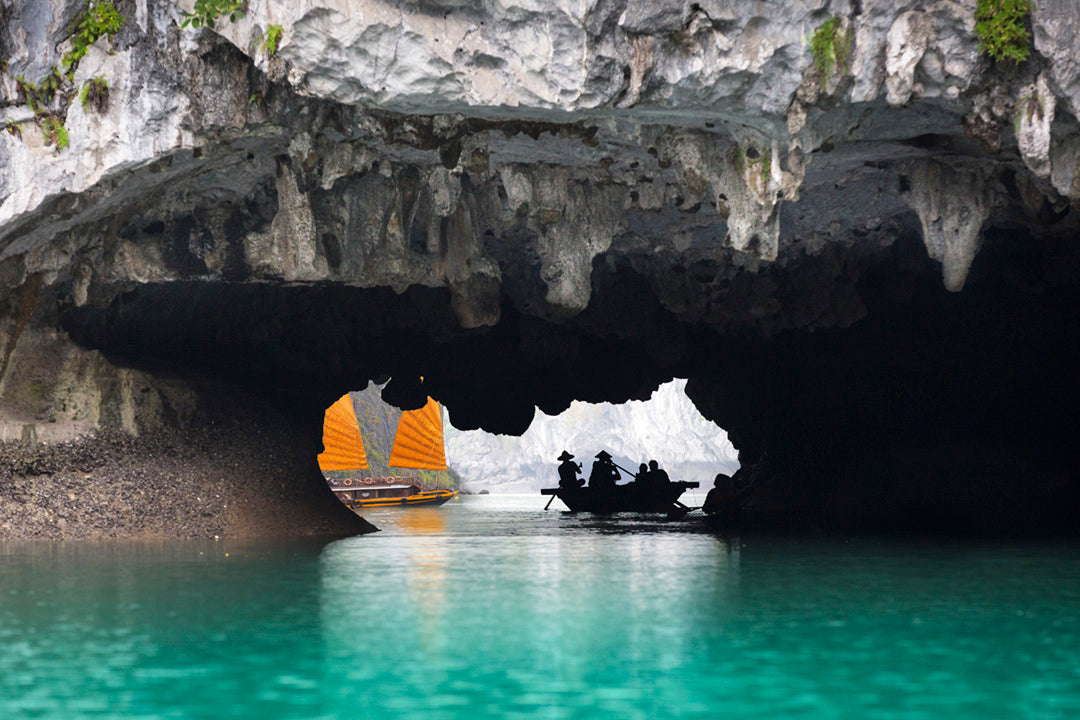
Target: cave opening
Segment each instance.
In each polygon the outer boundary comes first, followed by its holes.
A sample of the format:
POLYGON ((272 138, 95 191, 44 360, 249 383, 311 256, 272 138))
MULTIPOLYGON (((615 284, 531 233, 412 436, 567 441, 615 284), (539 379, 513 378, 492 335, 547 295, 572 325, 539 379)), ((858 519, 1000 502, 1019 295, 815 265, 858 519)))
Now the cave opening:
POLYGON ((412 286, 400 294, 388 288, 191 281, 140 285, 104 306, 66 307, 57 321, 80 345, 101 350, 117 364, 220 383, 267 402, 302 434, 308 466, 318 453, 323 412, 347 389, 372 379, 390 378, 380 395, 403 411, 422 407, 429 395, 444 404, 453 427, 522 436, 538 412, 557 416, 577 400, 591 402, 642 400, 674 377, 687 377, 686 392, 701 416, 727 430, 743 466, 761 467, 770 479, 760 501, 780 527, 850 530, 1015 532, 1071 531, 1080 496, 1074 436, 1080 389, 1076 375, 1080 298, 1078 250, 1067 238, 1038 238, 1011 231, 992 231, 974 261, 962 293, 943 289, 940 264, 928 257, 919 237, 906 236, 863 254, 830 249, 746 274, 725 275, 723 263, 690 257, 680 272, 660 273, 657 265, 634 256, 601 255, 593 262, 591 302, 572 318, 534 315, 536 287, 505 281, 497 324, 463 329, 448 289, 412 286))
POLYGON ((336 497, 360 511, 363 500, 369 506, 420 503, 420 492, 441 489, 458 490, 469 494, 510 493, 538 495, 540 489, 558 484, 556 468, 562 452, 574 451, 585 479, 597 453, 609 452, 619 473, 619 484, 634 482, 647 462, 656 459, 672 479, 696 483, 703 491, 690 493, 687 501, 699 500, 718 472, 731 475, 739 468, 738 453, 723 429, 701 416, 685 393, 686 379, 676 379, 659 386, 647 400, 616 404, 573 402, 565 411, 553 416, 537 411, 528 429, 519 436, 493 434, 479 429, 462 431, 452 426, 440 404, 429 398, 424 408, 404 412, 381 399, 386 383, 371 383, 363 390, 349 392, 325 410, 322 427, 322 452, 318 457, 319 467, 336 497), (430 433, 416 423, 432 426, 430 433))

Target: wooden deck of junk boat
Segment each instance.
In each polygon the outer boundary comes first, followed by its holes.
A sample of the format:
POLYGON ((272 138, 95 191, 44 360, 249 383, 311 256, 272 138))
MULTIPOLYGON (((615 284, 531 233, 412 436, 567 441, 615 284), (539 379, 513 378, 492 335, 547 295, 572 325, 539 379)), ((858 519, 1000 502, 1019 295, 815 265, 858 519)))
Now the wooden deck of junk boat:
POLYGON ((428 505, 441 505, 456 496, 459 492, 443 489, 423 490, 417 478, 379 478, 376 480, 390 480, 392 483, 364 483, 358 480, 356 485, 345 485, 348 481, 331 480, 330 484, 332 490, 341 502, 353 509, 380 507, 428 505))

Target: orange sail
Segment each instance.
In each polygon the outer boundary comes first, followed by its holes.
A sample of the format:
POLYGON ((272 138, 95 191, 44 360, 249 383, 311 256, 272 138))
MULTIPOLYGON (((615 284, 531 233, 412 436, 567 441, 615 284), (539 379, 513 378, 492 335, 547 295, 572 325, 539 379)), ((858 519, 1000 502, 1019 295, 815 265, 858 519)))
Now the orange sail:
POLYGON ((323 438, 324 452, 318 455, 319 467, 324 471, 367 469, 368 465, 365 451, 357 420, 350 395, 346 394, 326 410, 324 418, 324 431, 323 438))
POLYGON ((398 426, 388 465, 395 467, 440 470, 447 470, 445 455, 441 405, 429 397, 426 405, 420 409, 403 413, 398 426))

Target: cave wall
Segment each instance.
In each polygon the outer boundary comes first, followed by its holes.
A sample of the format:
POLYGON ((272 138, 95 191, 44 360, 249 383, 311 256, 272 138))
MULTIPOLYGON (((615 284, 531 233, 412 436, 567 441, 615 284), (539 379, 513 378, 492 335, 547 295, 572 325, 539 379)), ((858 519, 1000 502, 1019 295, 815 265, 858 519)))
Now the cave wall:
POLYGON ((183 368, 178 375, 171 361, 157 363, 152 372, 113 362, 99 351, 82 349, 63 330, 37 327, 29 321, 9 358, 1 386, 4 414, 0 439, 0 537, 17 539, 198 538, 279 535, 343 535, 371 531, 373 527, 342 506, 328 489, 314 458, 321 449, 322 404, 273 401, 273 390, 240 385, 183 368))
MULTIPOLYGON (((755 473, 755 503, 771 527, 865 531, 1061 532, 1075 527, 1077 462, 1073 437, 1080 391, 1076 380, 1079 256, 1071 237, 1045 242, 1003 233, 988 238, 963 293, 949 293, 916 236, 898 240, 855 284, 866 314, 848 327, 798 331, 725 333, 680 321, 648 294, 648 281, 627 262, 596 263, 593 305, 575 319, 556 323, 519 314, 507 300, 498 326, 432 336, 422 325, 444 316, 441 328, 454 327, 446 290, 391 291, 333 287, 275 288, 254 285, 144 286, 105 312, 75 311, 63 320, 79 343, 114 349, 117 362, 174 363, 254 388, 289 387, 298 398, 331 397, 326 388, 346 387, 356 377, 393 376, 386 397, 405 406, 418 406, 429 392, 448 404, 454 424, 497 423, 497 429, 524 430, 536 405, 551 413, 572 399, 615 400, 642 398, 670 376, 689 376, 688 392, 703 413, 727 429, 744 465, 755 473), (246 326, 206 322, 241 307, 246 326)), ((800 307, 803 273, 771 270, 775 301, 800 307)))
MULTIPOLYGON (((392 377, 384 396, 401 407, 416 407, 428 393, 445 403, 456 426, 520 434, 537 408, 554 414, 572 402, 642 399, 671 376, 685 377, 700 410, 725 428, 761 481, 759 507, 779 524, 802 527, 1067 528, 1077 493, 1076 463, 1065 434, 1074 413, 1076 235, 1080 194, 1080 77, 1071 50, 1080 15, 1074 4, 1043 0, 1032 3, 1033 53, 1024 63, 994 62, 979 51, 972 2, 627 3, 465 5, 457 2, 251 3, 243 20, 202 29, 179 28, 187 2, 121 0, 125 23, 115 37, 99 39, 56 95, 35 112, 15 78, 43 78, 69 47, 75 0, 33 0, 2 6, 0 104, 21 130, 0 133, 0 428, 5 443, 60 457, 53 449, 113 437, 189 436, 199 417, 223 417, 217 388, 229 388, 237 417, 274 416, 300 452, 275 473, 313 508, 326 501, 313 466, 321 408, 370 379, 392 377), (815 66, 808 37, 834 15, 852 54, 826 72, 815 66), (96 112, 74 97, 84 82, 100 75, 110 82, 108 106, 96 112), (71 144, 61 149, 42 134, 42 112, 64 120, 71 144), (271 24, 283 27, 276 54, 262 43, 271 24)), ((234 462, 254 479, 266 463, 246 451, 234 462)))
POLYGON ((102 417, 97 428, 62 440, 34 433, 70 429, 66 424, 44 418, 22 425, 24 435, 17 440, 0 442, 0 538, 21 540, 126 539, 153 540, 288 536, 341 536, 374 531, 374 527, 344 507, 330 492, 314 459, 321 449, 320 410, 297 418, 260 396, 217 382, 172 381, 126 370, 114 382, 98 375, 89 386, 114 387, 118 395, 134 392, 129 398, 100 398, 100 407, 106 411, 127 407, 131 414, 126 418, 102 417), (161 418, 148 418, 141 413, 160 402, 161 418))
POLYGON ((1047 243, 1007 233, 988 237, 963 293, 946 293, 926 271, 927 257, 913 240, 894 244, 892 261, 870 272, 859 285, 868 315, 850 328, 805 334, 785 333, 769 341, 737 345, 714 375, 694 377, 686 390, 705 414, 733 430, 730 435, 744 457, 769 467, 758 495, 793 527, 820 527, 867 531, 1012 533, 1075 532, 1078 466, 1071 431, 1077 419, 1078 382, 1072 370, 1077 357, 1076 248, 1072 238, 1047 243))

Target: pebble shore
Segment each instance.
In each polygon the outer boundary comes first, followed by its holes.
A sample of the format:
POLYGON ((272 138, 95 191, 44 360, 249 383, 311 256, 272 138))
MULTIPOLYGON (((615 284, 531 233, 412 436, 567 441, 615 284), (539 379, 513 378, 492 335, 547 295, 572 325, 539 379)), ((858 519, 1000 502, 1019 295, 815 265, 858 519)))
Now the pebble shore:
POLYGON ((10 442, 0 443, 0 540, 147 539, 275 536, 352 535, 375 529, 335 500, 326 488, 312 457, 297 452, 288 441, 289 427, 228 421, 208 424, 186 431, 135 437, 119 432, 103 432, 74 441, 49 445, 10 442))

